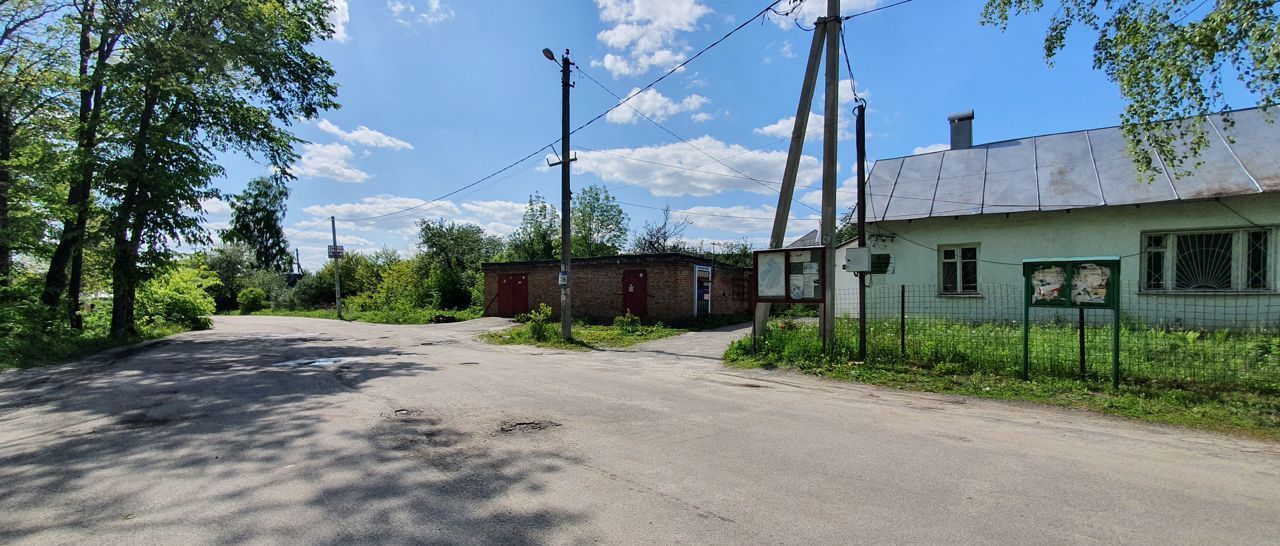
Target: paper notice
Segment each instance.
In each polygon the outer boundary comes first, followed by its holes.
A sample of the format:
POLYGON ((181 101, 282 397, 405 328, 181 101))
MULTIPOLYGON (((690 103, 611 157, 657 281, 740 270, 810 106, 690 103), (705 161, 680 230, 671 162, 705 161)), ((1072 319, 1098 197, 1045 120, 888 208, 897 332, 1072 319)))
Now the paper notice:
POLYGON ((1039 269, 1033 272, 1031 279, 1032 297, 1032 303, 1043 302, 1049 302, 1062 299, 1061 291, 1065 283, 1065 271, 1062 267, 1054 266, 1039 269))

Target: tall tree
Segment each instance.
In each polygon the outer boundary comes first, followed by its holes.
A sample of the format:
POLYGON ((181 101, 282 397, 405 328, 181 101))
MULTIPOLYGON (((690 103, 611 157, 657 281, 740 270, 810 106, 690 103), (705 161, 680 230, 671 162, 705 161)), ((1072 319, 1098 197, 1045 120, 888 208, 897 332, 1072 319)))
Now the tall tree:
POLYGON ((103 100, 107 75, 115 58, 118 44, 137 7, 137 0, 74 0, 72 23, 78 31, 78 49, 77 70, 79 99, 75 134, 77 173, 69 187, 66 203, 71 215, 64 219, 57 246, 52 254, 41 300, 54 310, 65 291, 69 319, 73 327, 80 328, 79 304, 83 270, 83 248, 87 235, 94 182, 99 162, 99 133, 102 123, 103 100))
POLYGON ((107 95, 112 121, 120 127, 118 146, 123 151, 107 167, 105 191, 109 199, 113 248, 111 334, 118 339, 133 334, 136 287, 170 257, 168 241, 204 242, 206 235, 199 225, 199 201, 215 194, 209 187, 211 179, 223 172, 214 155, 220 151, 234 151, 263 159, 285 177, 297 155, 292 146, 298 141, 286 127, 299 118, 312 118, 325 109, 336 107, 332 66, 308 48, 316 41, 329 37, 334 32, 326 17, 333 8, 327 0, 230 0, 195 2, 176 0, 137 0, 144 5, 128 25, 128 53, 113 65, 107 95))
MULTIPOLYGON (((1228 67, 1262 106, 1280 103, 1280 14, 1272 0, 1063 0, 1055 5, 1044 42, 1045 58, 1050 65, 1066 44, 1068 32, 1077 27, 1095 33, 1094 67, 1105 72, 1129 102, 1121 118, 1130 151, 1142 170, 1149 173, 1158 170, 1144 147, 1151 146, 1177 174, 1184 173, 1183 164, 1197 155, 1210 142, 1202 124, 1154 122, 1213 113, 1229 109, 1222 78, 1228 67)), ((1046 6, 1044 0, 988 0, 982 13, 982 22, 1006 29, 1011 16, 1038 12, 1046 6)))
POLYGON ((627 242, 627 224, 629 219, 613 195, 603 186, 593 184, 580 190, 574 195, 571 210, 571 241, 572 255, 582 257, 609 256, 618 254, 627 242))
POLYGON ((640 254, 676 252, 689 252, 693 250, 683 238, 684 231, 692 223, 688 218, 672 219, 670 207, 666 206, 663 211, 661 222, 653 223, 647 221, 632 243, 632 252, 640 254))
POLYGON ((508 236, 505 257, 515 261, 554 259, 558 255, 559 243, 559 216, 555 208, 548 204, 540 194, 535 193, 529 197, 528 204, 523 214, 521 225, 508 236))
POLYGON ((284 272, 291 266, 291 256, 283 228, 289 190, 284 180, 278 177, 259 177, 250 181, 244 191, 230 199, 232 214, 229 228, 221 232, 222 240, 247 244, 254 252, 254 264, 257 269, 284 272))
POLYGON ((8 286, 11 281, 16 233, 12 226, 15 185, 24 165, 31 166, 31 158, 21 157, 25 140, 32 144, 36 153, 48 151, 47 143, 55 139, 47 124, 32 121, 54 112, 68 82, 61 77, 60 69, 65 61, 63 28, 55 20, 68 5, 64 2, 44 0, 0 0, 0 286, 8 286))
POLYGON ((436 305, 442 308, 463 308, 472 304, 471 297, 472 288, 480 281, 480 264, 493 258, 501 249, 502 243, 500 239, 486 234, 483 229, 476 225, 447 222, 443 219, 435 221, 425 220, 419 223, 420 233, 419 247, 423 255, 431 264, 431 271, 428 283, 435 293, 436 305))

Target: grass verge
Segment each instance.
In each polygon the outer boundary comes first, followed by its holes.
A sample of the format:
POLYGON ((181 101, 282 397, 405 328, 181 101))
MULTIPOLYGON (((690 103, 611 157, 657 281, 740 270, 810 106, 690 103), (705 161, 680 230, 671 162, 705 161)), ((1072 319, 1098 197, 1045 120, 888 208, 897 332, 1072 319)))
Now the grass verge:
MULTIPOLYGON (((344 320, 369 323, 407 325, 426 324, 438 322, 437 317, 447 317, 459 321, 471 320, 481 317, 481 312, 477 309, 452 310, 418 309, 396 309, 391 310, 356 311, 344 310, 344 320)), ((311 310, 268 310, 255 311, 255 315, 315 318, 338 320, 336 311, 331 309, 311 310)))
POLYGON ((140 325, 140 335, 124 341, 113 339, 100 329, 87 329, 83 334, 67 328, 52 332, 32 332, 17 336, 6 336, 0 343, 0 371, 11 369, 27 369, 70 362, 113 348, 132 345, 146 341, 170 336, 189 330, 189 328, 171 324, 149 326, 140 325))
POLYGON ((567 341, 560 337, 558 324, 548 325, 548 333, 540 340, 536 339, 527 324, 484 334, 483 339, 491 343, 506 345, 529 345, 541 347, 574 350, 596 350, 626 347, 687 332, 689 329, 675 328, 661 325, 643 326, 636 330, 625 331, 621 328, 610 325, 599 325, 576 323, 573 329, 574 341, 567 341))
POLYGON ((898 359, 874 359, 869 363, 857 363, 841 358, 834 361, 818 357, 810 346, 817 336, 816 331, 803 326, 787 333, 772 332, 768 343, 754 350, 749 338, 733 342, 724 355, 728 366, 740 368, 787 368, 818 376, 907 390, 962 395, 988 399, 1022 401, 1097 412, 1145 421, 1275 441, 1280 441, 1280 391, 1268 388, 1224 388, 1200 384, 1150 380, 1129 380, 1114 392, 1103 376, 1084 381, 1048 375, 1024 382, 1010 371, 994 372, 974 368, 971 363, 898 359))

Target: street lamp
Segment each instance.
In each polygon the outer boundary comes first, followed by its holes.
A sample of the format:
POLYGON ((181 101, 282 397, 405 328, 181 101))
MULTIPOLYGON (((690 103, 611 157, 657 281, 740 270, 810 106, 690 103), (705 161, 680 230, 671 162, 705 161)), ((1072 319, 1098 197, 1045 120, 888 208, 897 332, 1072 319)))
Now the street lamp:
POLYGON ((570 77, 572 63, 567 48, 563 57, 557 62, 553 51, 545 47, 542 51, 544 57, 560 65, 562 78, 562 133, 561 142, 562 152, 560 161, 562 184, 561 215, 561 270, 558 281, 561 291, 561 326, 563 338, 567 341, 572 340, 572 321, 570 279, 571 256, 570 213, 571 198, 570 175, 570 164, 574 159, 570 157, 570 92, 572 85, 570 77))

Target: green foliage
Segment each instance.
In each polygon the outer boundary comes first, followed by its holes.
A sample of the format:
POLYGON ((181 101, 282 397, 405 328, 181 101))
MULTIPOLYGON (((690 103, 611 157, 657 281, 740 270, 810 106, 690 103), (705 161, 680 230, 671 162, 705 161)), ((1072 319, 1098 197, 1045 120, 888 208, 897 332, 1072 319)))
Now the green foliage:
POLYGON ((473 289, 481 282, 481 264, 494 258, 502 248, 501 239, 488 235, 479 226, 450 222, 425 220, 419 223, 422 258, 430 264, 430 275, 428 279, 428 288, 435 297, 434 302, 437 307, 444 309, 464 309, 480 302, 472 300, 473 289))
POLYGON ((627 310, 625 314, 614 318, 613 322, 613 326, 618 329, 621 333, 628 335, 633 335, 642 331, 643 326, 640 319, 627 310))
POLYGON ((554 259, 558 255, 560 244, 560 235, 559 216, 555 208, 548 204, 540 194, 535 193, 529 197, 528 204, 523 214, 521 225, 508 236, 505 247, 497 260, 502 261, 524 261, 554 259))
POLYGON ((220 282, 217 277, 211 270, 180 267, 143 283, 138 290, 137 321, 141 324, 152 326, 160 324, 170 324, 192 329, 207 329, 212 325, 209 316, 214 313, 216 308, 206 289, 220 282))
POLYGON ((211 295, 214 299, 218 311, 224 312, 236 309, 236 295, 242 287, 241 281, 252 269, 252 250, 246 245, 239 243, 224 243, 208 251, 204 258, 208 268, 215 272, 220 282, 209 289, 211 295))
POLYGON ((541 342, 547 340, 547 329, 549 321, 552 315, 552 309, 545 303, 540 303, 538 307, 530 312, 528 315, 526 326, 530 336, 534 341, 541 342))
POLYGON ((248 315, 265 308, 267 301, 267 295, 262 289, 255 287, 250 287, 240 291, 237 297, 237 301, 239 305, 239 311, 241 315, 248 315))
POLYGON ((289 190, 282 177, 257 177, 250 181, 244 191, 230 200, 232 215, 229 228, 220 233, 225 242, 241 243, 252 249, 255 269, 283 272, 288 270, 292 261, 287 242, 284 236, 283 225, 289 190))
POLYGON ((572 255, 579 257, 611 256, 618 254, 627 241, 627 226, 629 218, 617 201, 604 186, 593 184, 579 190, 574 194, 570 214, 572 255))
POLYGON ((625 329, 612 325, 589 324, 584 322, 576 322, 573 327, 574 340, 567 341, 552 333, 549 317, 535 320, 531 312, 525 325, 489 333, 484 336, 485 341, 497 344, 519 344, 577 350, 593 350, 625 347, 683 333, 689 330, 669 327, 661 324, 645 325, 625 329), (543 325, 535 338, 535 323, 540 321, 543 325))
MULTIPOLYGON (((1105 72, 1129 102, 1122 117, 1130 152, 1143 172, 1150 173, 1161 169, 1146 149, 1150 146, 1176 174, 1186 174, 1198 163, 1188 165, 1210 141, 1201 123, 1152 124, 1158 121, 1211 114, 1229 108, 1223 89, 1223 74, 1234 73, 1262 106, 1280 103, 1280 61, 1276 40, 1280 32, 1280 16, 1274 0, 1219 0, 1208 4, 1208 11, 1199 11, 1207 3, 1202 0, 1064 0, 1055 3, 1044 42, 1045 58, 1050 64, 1066 45, 1068 32, 1082 28, 1098 35, 1094 47, 1094 67, 1105 72), (1179 151, 1177 142, 1187 143, 1186 152, 1179 151)), ((1011 16, 1038 12, 1046 6, 1044 0, 988 0, 982 14, 982 23, 1007 28, 1011 16)))

